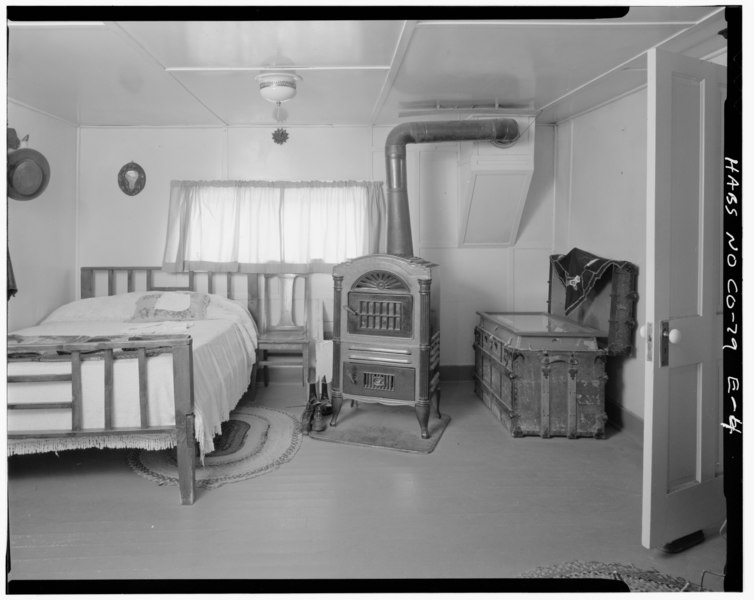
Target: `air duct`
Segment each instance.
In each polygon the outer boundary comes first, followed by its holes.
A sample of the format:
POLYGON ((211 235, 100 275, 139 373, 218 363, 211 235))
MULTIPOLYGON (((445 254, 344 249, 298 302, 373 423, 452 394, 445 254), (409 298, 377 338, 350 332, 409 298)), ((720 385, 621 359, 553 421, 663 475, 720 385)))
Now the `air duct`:
POLYGON ((398 256, 413 257, 413 248, 408 201, 406 174, 406 143, 432 143, 456 141, 472 141, 487 140, 503 144, 510 144, 518 138, 519 132, 517 120, 508 118, 500 119, 467 120, 439 122, 433 121, 404 123, 393 128, 387 137, 385 149, 386 162, 388 218, 387 225, 387 253, 398 256))

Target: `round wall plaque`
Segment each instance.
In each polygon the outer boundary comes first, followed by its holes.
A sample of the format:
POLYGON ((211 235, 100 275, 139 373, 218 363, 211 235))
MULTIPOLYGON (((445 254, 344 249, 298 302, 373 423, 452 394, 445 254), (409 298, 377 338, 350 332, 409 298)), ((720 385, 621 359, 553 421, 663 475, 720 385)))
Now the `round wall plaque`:
POLYGON ((134 162, 129 162, 122 167, 118 174, 118 184, 123 193, 133 196, 141 192, 145 185, 146 181, 146 176, 142 167, 134 162))

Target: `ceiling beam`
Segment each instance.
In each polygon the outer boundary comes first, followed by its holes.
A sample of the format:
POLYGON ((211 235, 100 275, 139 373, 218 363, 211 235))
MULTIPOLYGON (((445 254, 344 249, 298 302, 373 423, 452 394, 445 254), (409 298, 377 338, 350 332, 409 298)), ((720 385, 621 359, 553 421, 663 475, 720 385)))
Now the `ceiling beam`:
MULTIPOLYGON (((167 72, 166 66, 117 22, 110 22, 110 28, 115 34, 120 36, 125 42, 131 46, 148 59, 167 72)), ((171 79, 179 86, 196 102, 214 118, 217 119, 219 125, 224 126, 230 125, 216 113, 199 98, 176 77, 170 73, 168 73, 171 79)))
POLYGON ((288 65, 275 67, 265 66, 241 67, 164 67, 165 72, 230 72, 235 71, 244 72, 278 72, 301 71, 367 71, 382 70, 387 71, 391 69, 390 65, 371 65, 349 66, 305 66, 288 65))
POLYGON ((414 31, 417 25, 417 21, 413 20, 406 20, 404 24, 398 39, 389 70, 383 84, 370 116, 370 124, 374 125, 387 99, 404 60, 414 31))

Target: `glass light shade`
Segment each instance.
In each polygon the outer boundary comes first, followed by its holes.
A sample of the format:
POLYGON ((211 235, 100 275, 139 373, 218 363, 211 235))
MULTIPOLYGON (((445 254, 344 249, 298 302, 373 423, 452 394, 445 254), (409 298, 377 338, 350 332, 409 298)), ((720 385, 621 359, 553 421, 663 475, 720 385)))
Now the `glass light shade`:
POLYGON ((301 79, 299 76, 287 73, 267 73, 256 76, 255 80, 259 83, 260 95, 266 100, 273 103, 278 103, 287 101, 293 98, 297 93, 296 82, 301 79))

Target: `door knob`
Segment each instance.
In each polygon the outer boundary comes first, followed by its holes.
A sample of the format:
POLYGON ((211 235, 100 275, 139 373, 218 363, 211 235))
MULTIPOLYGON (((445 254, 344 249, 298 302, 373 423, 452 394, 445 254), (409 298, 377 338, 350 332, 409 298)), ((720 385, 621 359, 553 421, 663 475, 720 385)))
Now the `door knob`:
POLYGON ((672 329, 669 331, 663 331, 663 335, 667 337, 668 341, 673 344, 676 344, 680 342, 682 338, 682 334, 680 330, 676 329, 672 329))
POLYGON ((639 334, 641 338, 645 339, 646 337, 646 333, 647 329, 646 325, 642 325, 639 329, 639 334))

